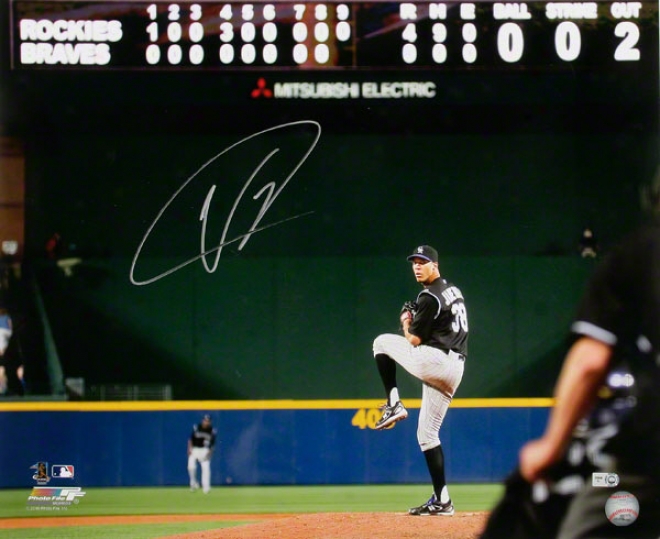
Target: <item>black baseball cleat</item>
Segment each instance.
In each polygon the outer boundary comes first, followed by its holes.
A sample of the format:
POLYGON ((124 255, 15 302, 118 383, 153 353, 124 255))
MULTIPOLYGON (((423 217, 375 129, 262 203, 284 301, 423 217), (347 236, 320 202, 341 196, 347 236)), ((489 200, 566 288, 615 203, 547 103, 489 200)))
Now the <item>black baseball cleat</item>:
POLYGON ((415 516, 450 516, 454 515, 455 509, 450 499, 446 504, 441 504, 434 493, 429 500, 423 505, 409 509, 409 514, 415 516))
POLYGON ((376 430, 382 430, 392 428, 396 422, 406 419, 408 417, 408 413, 404 405, 399 401, 394 405, 390 407, 387 403, 381 407, 383 413, 380 419, 376 422, 375 427, 376 430))

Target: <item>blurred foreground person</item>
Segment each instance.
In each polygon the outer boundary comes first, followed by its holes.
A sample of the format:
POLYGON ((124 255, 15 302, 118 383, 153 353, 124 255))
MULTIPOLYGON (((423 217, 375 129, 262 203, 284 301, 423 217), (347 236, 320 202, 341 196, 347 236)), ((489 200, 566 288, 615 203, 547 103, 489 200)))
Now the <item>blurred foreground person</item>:
POLYGON ((656 539, 660 536, 660 176, 656 175, 654 183, 643 190, 643 202, 650 215, 646 222, 626 238, 600 262, 589 282, 571 329, 575 339, 567 354, 555 390, 555 403, 543 436, 526 444, 520 452, 519 468, 507 479, 504 496, 492 513, 481 539, 547 538, 574 539, 625 538, 656 539))

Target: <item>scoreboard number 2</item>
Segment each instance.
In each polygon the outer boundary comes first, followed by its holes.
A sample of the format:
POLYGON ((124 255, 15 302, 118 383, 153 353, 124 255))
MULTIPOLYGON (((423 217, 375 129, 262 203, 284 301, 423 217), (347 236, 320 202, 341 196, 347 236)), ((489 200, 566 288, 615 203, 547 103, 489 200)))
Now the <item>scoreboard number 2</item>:
POLYGON ((620 43, 617 47, 614 54, 614 59, 621 62, 628 61, 640 61, 641 53, 637 47, 640 37, 639 27, 633 23, 628 21, 618 22, 615 28, 615 36, 622 39, 620 43))

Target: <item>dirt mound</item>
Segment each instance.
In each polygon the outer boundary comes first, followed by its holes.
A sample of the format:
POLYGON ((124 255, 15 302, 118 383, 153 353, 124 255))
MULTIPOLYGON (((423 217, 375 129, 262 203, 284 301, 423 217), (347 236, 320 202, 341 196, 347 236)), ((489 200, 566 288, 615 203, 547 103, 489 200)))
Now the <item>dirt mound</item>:
POLYGON ((292 539, 426 539, 433 537, 448 539, 476 539, 484 527, 488 512, 457 512, 453 517, 416 517, 401 513, 337 513, 301 514, 267 520, 229 528, 172 536, 167 539, 267 539, 275 538, 292 539))

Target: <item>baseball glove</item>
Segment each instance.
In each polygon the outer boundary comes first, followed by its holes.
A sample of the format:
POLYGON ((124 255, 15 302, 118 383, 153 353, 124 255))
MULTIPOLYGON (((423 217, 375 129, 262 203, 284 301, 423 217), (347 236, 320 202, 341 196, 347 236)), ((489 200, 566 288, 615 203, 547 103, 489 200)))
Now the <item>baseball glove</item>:
POLYGON ((406 301, 403 305, 400 311, 400 321, 403 326, 404 320, 408 319, 412 320, 414 317, 418 307, 417 303, 413 301, 406 301))

